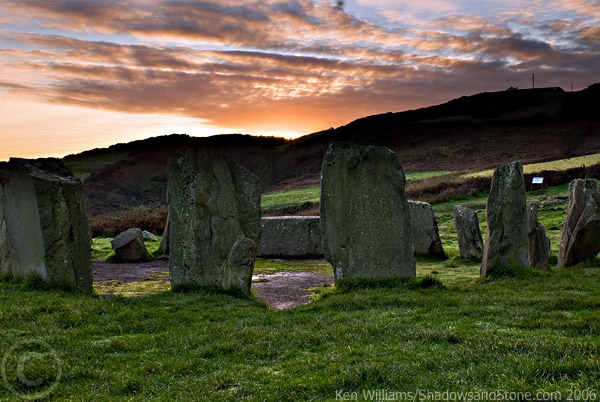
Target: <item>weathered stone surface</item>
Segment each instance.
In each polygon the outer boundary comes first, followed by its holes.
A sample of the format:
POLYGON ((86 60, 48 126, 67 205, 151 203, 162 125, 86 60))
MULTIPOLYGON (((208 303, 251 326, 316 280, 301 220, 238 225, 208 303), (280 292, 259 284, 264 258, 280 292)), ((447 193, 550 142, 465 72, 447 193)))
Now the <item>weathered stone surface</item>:
POLYGON ((57 159, 41 159, 35 160, 11 159, 5 171, 2 192, 2 212, 4 224, 0 223, 0 242, 1 256, 0 267, 15 276, 24 277, 30 274, 36 274, 52 285, 63 286, 63 285, 76 286, 85 289, 91 289, 92 282, 91 259, 91 246, 92 232, 84 207, 80 180, 73 177, 70 171, 57 159))
POLYGON ((211 285, 226 288, 239 288, 249 292, 256 253, 261 234, 260 180, 253 174, 218 151, 192 147, 186 147, 175 154, 168 163, 169 232, 168 237, 170 253, 169 267, 172 285, 211 285))
POLYGON ((544 226, 538 221, 537 213, 540 203, 535 201, 533 201, 527 204, 528 212, 528 231, 529 253, 529 267, 536 267, 545 270, 549 269, 550 245, 550 240, 546 234, 544 226))
POLYGON ((111 246, 115 252, 119 260, 123 262, 134 262, 142 260, 149 253, 145 245, 144 240, 143 231, 138 228, 131 228, 116 236, 111 242, 111 246))
POLYGON ((460 257, 466 259, 481 259, 483 255, 483 240, 476 211, 467 207, 459 205, 453 205, 453 219, 456 230, 459 248, 460 257))
POLYGON ((8 245, 7 233, 6 228, 6 223, 4 211, 3 200, 3 175, 0 171, 0 272, 5 273, 10 273, 11 271, 9 263, 10 257, 8 245))
POLYGON ((169 254, 169 231, 170 221, 169 216, 168 214, 167 219, 163 233, 161 240, 160 247, 161 252, 166 255, 169 254))
POLYGON ((558 257, 558 266, 565 267, 575 265, 587 259, 595 257, 600 250, 600 187, 597 181, 593 179, 576 179, 570 183, 569 190, 569 202, 561 239, 558 257))
POLYGON ((419 254, 433 256, 440 258, 446 258, 440 237, 436 219, 432 208, 429 203, 409 200, 408 202, 414 253, 419 254))
POLYGON ((522 161, 517 161, 496 168, 493 175, 490 194, 486 205, 487 227, 482 265, 480 273, 484 276, 496 268, 509 267, 528 267, 528 241, 526 191, 524 183, 522 161))
POLYGON ((307 256, 318 256, 322 255, 322 242, 320 220, 319 216, 284 216, 280 217, 268 217, 262 218, 262 231, 261 240, 258 251, 258 256, 306 257, 307 256))
POLYGON ((405 193, 405 176, 401 166, 394 152, 384 147, 372 146, 361 146, 340 142, 329 145, 322 167, 321 182, 321 222, 323 241, 323 252, 326 260, 333 265, 335 280, 360 276, 374 278, 415 276, 415 263, 412 248, 412 242, 408 204, 405 193))
POLYGON ((142 234, 144 239, 147 239, 153 241, 157 241, 158 239, 158 237, 152 233, 148 231, 144 230, 143 229, 142 234))

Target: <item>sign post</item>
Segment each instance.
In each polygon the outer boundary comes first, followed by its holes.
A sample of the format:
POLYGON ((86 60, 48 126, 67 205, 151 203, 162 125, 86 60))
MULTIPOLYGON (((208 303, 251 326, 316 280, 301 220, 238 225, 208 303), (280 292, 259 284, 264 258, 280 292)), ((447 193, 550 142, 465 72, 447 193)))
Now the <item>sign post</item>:
POLYGON ((543 182, 544 178, 542 177, 533 177, 532 180, 531 185, 531 189, 533 192, 533 188, 535 184, 539 184, 541 190, 542 188, 543 190, 543 182))

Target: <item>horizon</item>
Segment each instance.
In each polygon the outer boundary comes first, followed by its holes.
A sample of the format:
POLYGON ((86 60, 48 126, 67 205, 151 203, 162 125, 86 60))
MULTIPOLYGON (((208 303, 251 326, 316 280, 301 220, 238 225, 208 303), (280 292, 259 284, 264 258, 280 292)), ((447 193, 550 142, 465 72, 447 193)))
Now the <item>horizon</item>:
POLYGON ((581 90, 597 82, 600 75, 600 12, 593 0, 528 2, 492 1, 483 5, 466 0, 428 2, 371 0, 346 0, 342 9, 329 0, 262 1, 244 2, 237 0, 192 2, 83 0, 43 2, 36 0, 0 0, 0 118, 2 122, 0 161, 13 157, 58 157, 127 142, 175 133, 203 136, 239 133, 295 138, 346 124, 361 117, 389 112, 398 112, 440 104, 461 96, 505 90, 510 87, 531 88, 531 74, 535 74, 536 86, 581 90))

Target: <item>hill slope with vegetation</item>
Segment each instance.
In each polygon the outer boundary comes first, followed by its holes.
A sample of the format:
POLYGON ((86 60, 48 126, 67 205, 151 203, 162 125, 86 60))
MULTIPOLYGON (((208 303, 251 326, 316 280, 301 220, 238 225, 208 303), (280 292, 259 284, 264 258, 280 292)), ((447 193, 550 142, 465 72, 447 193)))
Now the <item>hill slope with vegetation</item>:
POLYGON ((340 141, 387 146, 395 151, 407 172, 436 171, 474 171, 486 169, 520 158, 526 163, 536 163, 600 153, 600 118, 592 108, 600 99, 600 83, 577 92, 565 92, 558 88, 506 91, 466 96, 441 105, 410 111, 369 116, 335 129, 330 129, 292 140, 244 135, 225 135, 201 138, 178 135, 157 137, 68 156, 64 160, 84 181, 84 193, 89 214, 96 215, 138 206, 152 206, 166 203, 166 163, 174 151, 189 143, 218 148, 260 177, 264 191, 302 188, 317 185, 323 156, 330 142, 340 141))

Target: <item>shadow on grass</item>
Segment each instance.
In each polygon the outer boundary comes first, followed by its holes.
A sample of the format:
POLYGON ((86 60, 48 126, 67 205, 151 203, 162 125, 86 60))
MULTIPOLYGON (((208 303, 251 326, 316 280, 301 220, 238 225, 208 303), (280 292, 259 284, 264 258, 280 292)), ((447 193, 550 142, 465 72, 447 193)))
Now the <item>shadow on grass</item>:
POLYGON ((414 278, 410 277, 406 278, 377 278, 379 279, 362 277, 341 279, 336 282, 336 290, 342 293, 347 293, 359 289, 388 289, 401 288, 410 290, 427 289, 444 289, 445 287, 440 280, 431 276, 426 276, 421 278, 414 278))
POLYGON ((56 282, 58 283, 47 283, 42 277, 35 273, 29 273, 25 278, 16 277, 9 273, 0 273, 0 282, 9 285, 15 290, 28 291, 58 291, 70 293, 87 294, 92 295, 94 294, 92 290, 85 290, 71 284, 56 282))

